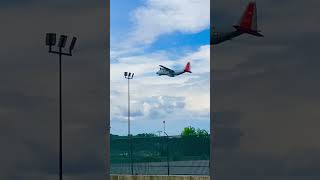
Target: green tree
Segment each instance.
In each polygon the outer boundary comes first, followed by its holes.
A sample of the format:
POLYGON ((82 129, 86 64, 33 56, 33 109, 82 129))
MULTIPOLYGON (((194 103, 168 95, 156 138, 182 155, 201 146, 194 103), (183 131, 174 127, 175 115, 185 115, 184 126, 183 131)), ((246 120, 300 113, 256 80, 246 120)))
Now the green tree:
POLYGON ((198 128, 196 132, 196 133, 198 137, 203 136, 209 136, 209 133, 204 129, 200 129, 198 128))
POLYGON ((182 132, 181 135, 182 136, 195 136, 196 135, 196 131, 194 127, 190 126, 189 127, 185 127, 182 132))
POLYGON ((187 127, 185 127, 182 132, 181 135, 182 137, 193 136, 199 137, 208 136, 209 134, 206 130, 198 128, 198 129, 193 128, 195 127, 189 126, 187 127))

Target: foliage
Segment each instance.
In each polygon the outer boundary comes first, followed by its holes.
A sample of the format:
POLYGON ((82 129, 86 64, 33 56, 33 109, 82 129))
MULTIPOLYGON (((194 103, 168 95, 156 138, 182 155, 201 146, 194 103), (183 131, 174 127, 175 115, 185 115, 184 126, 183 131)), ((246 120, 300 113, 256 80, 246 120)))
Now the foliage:
POLYGON ((201 137, 205 136, 209 136, 209 134, 206 130, 198 128, 198 129, 193 128, 195 127, 189 126, 187 127, 185 127, 182 132, 181 135, 183 137, 192 136, 201 137))

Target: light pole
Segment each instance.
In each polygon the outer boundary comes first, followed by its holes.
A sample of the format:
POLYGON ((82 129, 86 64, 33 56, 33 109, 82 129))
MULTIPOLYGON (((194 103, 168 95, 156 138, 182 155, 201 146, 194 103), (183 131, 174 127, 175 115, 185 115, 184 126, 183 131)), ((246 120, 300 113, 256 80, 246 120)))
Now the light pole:
POLYGON ((128 78, 128 136, 130 136, 130 83, 129 83, 131 78, 132 79, 133 79, 134 73, 128 72, 124 72, 124 76, 127 80, 128 78))
POLYGON ((163 121, 163 131, 166 136, 168 136, 165 129, 165 121, 163 121))
POLYGON ((130 83, 129 83, 131 78, 132 79, 133 79, 134 73, 128 72, 124 72, 124 76, 127 80, 128 78, 128 136, 130 140, 130 151, 131 167, 131 172, 133 176, 133 162, 132 153, 133 155, 132 150, 132 138, 130 132, 130 83))
POLYGON ((169 177, 170 173, 169 158, 169 137, 165 130, 165 121, 163 121, 163 127, 164 135, 166 135, 167 143, 167 174, 169 177))
POLYGON ((62 56, 64 55, 68 56, 72 56, 72 51, 74 48, 77 39, 78 38, 74 37, 73 38, 70 45, 68 54, 62 51, 62 50, 65 46, 66 45, 67 37, 66 35, 61 35, 57 46, 59 50, 60 51, 56 51, 52 50, 52 46, 56 45, 56 34, 54 33, 47 33, 46 36, 46 45, 49 46, 49 53, 58 54, 59 56, 59 180, 62 180, 63 171, 62 162, 62 82, 61 84, 62 74, 61 68, 62 56))

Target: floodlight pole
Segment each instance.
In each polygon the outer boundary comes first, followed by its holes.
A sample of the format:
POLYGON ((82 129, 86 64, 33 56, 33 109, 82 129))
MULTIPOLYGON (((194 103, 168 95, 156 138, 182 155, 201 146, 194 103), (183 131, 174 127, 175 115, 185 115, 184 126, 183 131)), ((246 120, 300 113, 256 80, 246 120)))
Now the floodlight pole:
POLYGON ((133 79, 134 73, 126 72, 125 71, 124 75, 127 80, 128 78, 128 136, 130 140, 130 152, 131 168, 131 173, 133 176, 133 160, 132 155, 133 157, 132 148, 133 148, 132 145, 132 137, 130 133, 130 79, 133 79))
POLYGON ((169 156, 169 137, 165 130, 165 121, 163 121, 164 135, 166 135, 167 143, 167 173, 168 177, 170 175, 170 171, 169 156))
MULTIPOLYGON (((59 56, 59 180, 62 180, 63 178, 63 162, 62 143, 62 139, 63 141, 62 134, 62 90, 62 56, 64 55, 68 56, 72 56, 72 51, 76 42, 76 38, 74 37, 70 46, 69 51, 68 53, 64 53, 62 50, 66 42, 60 44, 60 42, 59 43, 59 51, 56 51, 52 50, 52 46, 56 45, 55 44, 55 35, 50 37, 49 33, 48 35, 47 33, 47 38, 49 37, 47 44, 45 44, 49 46, 49 53, 58 54, 59 56), (50 43, 49 41, 50 39, 50 43)), ((62 36, 60 36, 60 40, 61 42, 62 40, 62 36)), ((66 35, 64 40, 65 41, 66 41, 66 35)))
POLYGON ((63 170, 63 162, 62 147, 62 49, 63 48, 59 47, 59 143, 60 141, 59 146, 59 180, 62 180, 63 170))
POLYGON ((133 78, 134 73, 126 72, 125 71, 124 75, 127 80, 128 78, 128 135, 129 137, 131 133, 130 132, 130 79, 134 79, 133 78))
POLYGON ((126 78, 128 79, 128 136, 130 136, 130 78, 126 78))
POLYGON ((131 167, 131 173, 133 176, 133 156, 132 158, 133 154, 132 149, 133 148, 132 145, 132 138, 130 132, 130 84, 129 86, 130 82, 129 84, 130 80, 130 76, 128 79, 128 135, 130 139, 130 151, 131 167))
POLYGON ((62 144, 63 146, 62 140, 63 142, 62 134, 62 130, 63 126, 62 121, 62 56, 64 55, 68 56, 72 56, 72 54, 70 53, 63 53, 62 51, 62 47, 59 47, 59 51, 57 52, 51 50, 50 53, 58 54, 59 56, 59 180, 62 180, 63 178, 63 157, 62 144))

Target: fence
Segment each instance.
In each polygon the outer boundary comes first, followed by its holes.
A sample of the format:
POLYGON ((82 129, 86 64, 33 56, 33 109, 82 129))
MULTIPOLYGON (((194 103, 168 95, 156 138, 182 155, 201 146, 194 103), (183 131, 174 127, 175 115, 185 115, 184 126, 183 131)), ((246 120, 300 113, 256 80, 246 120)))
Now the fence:
POLYGON ((208 136, 202 136, 198 137, 194 136, 187 136, 183 137, 177 136, 151 137, 119 136, 110 136, 110 146, 111 174, 142 175, 209 175, 210 140, 208 136))

